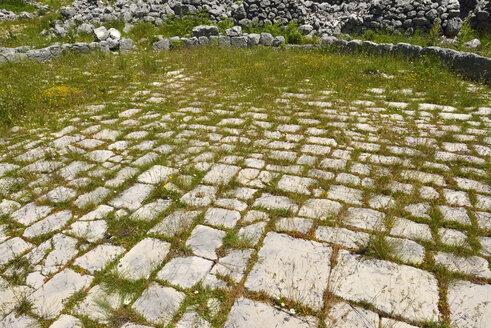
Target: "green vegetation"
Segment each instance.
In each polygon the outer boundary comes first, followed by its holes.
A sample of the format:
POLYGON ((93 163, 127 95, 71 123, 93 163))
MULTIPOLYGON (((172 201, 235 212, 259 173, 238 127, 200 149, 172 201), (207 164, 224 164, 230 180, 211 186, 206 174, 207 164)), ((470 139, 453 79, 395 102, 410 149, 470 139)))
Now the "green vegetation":
POLYGON ((11 11, 17 14, 21 12, 32 12, 36 10, 36 9, 33 5, 23 2, 19 0, 0 0, 0 9, 5 9, 9 11, 11 11))
MULTIPOLYGON (((446 70, 438 61, 427 58, 415 63, 390 57, 338 54, 335 49, 279 52, 275 50, 258 48, 253 50, 223 49, 216 47, 206 47, 198 49, 185 49, 169 52, 157 52, 143 50, 129 54, 112 55, 100 53, 81 56, 66 55, 47 64, 28 62, 4 65, 0 73, 0 121, 3 127, 19 124, 59 124, 54 114, 78 105, 108 101, 128 88, 131 83, 145 83, 164 78, 164 74, 173 67, 181 67, 191 72, 201 72, 203 83, 217 83, 219 94, 232 94, 234 90, 247 88, 243 96, 247 98, 253 95, 258 106, 262 104, 267 105, 278 91, 277 86, 292 87, 308 78, 314 86, 336 90, 342 96, 350 99, 369 87, 376 85, 389 89, 412 88, 415 92, 426 91, 428 101, 470 105, 465 99, 475 99, 461 82, 459 78, 446 70), (395 76, 389 80, 385 76, 395 76)), ((476 100, 471 105, 477 105, 476 100)))

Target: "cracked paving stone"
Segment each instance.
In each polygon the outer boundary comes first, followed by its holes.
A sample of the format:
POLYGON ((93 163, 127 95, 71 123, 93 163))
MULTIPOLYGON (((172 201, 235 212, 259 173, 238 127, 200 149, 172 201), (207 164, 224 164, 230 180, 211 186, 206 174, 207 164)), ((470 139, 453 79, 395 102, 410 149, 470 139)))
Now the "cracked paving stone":
POLYGON ((173 316, 178 310, 185 297, 185 294, 170 287, 162 287, 155 283, 151 283, 147 289, 143 293, 135 302, 132 307, 138 313, 151 323, 158 324, 165 326, 171 321, 173 316))
POLYGON ((111 190, 108 189, 103 187, 99 187, 94 190, 84 194, 80 196, 75 200, 73 204, 79 208, 83 209, 88 207, 94 205, 100 204, 103 201, 110 195, 112 194, 111 190))
POLYGON ((379 315, 369 310, 365 309, 342 302, 336 304, 330 308, 325 322, 326 326, 330 328, 349 328, 368 327, 379 327, 379 315))
POLYGON ((284 297, 316 310, 320 310, 324 303, 323 295, 329 280, 331 248, 324 244, 316 242, 293 238, 287 235, 270 232, 268 233, 258 254, 259 261, 254 266, 245 283, 245 288, 250 291, 259 292, 263 291, 277 299, 284 297))
POLYGON ((307 200, 301 208, 297 215, 315 219, 325 219, 331 216, 336 215, 341 211, 342 205, 337 202, 325 199, 311 199, 307 200))
POLYGON ((313 221, 311 219, 307 219, 296 217, 292 217, 294 218, 282 218, 276 222, 275 227, 277 231, 297 232, 305 234, 310 230, 313 225, 313 221))
POLYGON ((341 245, 347 248, 358 249, 363 248, 367 246, 371 238, 370 234, 362 232, 357 232, 353 231, 343 228, 338 228, 323 226, 317 228, 315 234, 316 238, 322 241, 341 245))
POLYGON ((29 225, 47 216, 52 210, 52 208, 48 206, 38 206, 34 203, 30 203, 11 214, 10 217, 19 223, 25 225, 29 225))
POLYGON ((370 209, 362 208, 352 208, 347 209, 347 216, 343 219, 346 225, 362 229, 373 230, 380 231, 384 226, 384 222, 385 214, 381 212, 370 209))
POLYGON ((447 268, 448 270, 487 279, 491 279, 491 271, 489 267, 488 261, 483 258, 477 256, 463 257, 447 253, 442 252, 438 252, 434 255, 435 263, 440 264, 447 268))
POLYGON ((76 195, 76 191, 70 188, 62 187, 58 187, 47 193, 47 197, 50 202, 57 203, 62 203, 67 202, 74 198, 76 195))
POLYGON ((3 328, 23 328, 27 327, 32 328, 36 328, 41 327, 39 323, 33 318, 25 314, 21 314, 19 315, 14 311, 7 316, 2 320, 0 322, 0 327, 3 328))
POLYGON ((329 190, 328 194, 328 198, 335 200, 339 200, 350 204, 357 205, 362 205, 363 195, 363 191, 347 187, 340 185, 332 185, 329 190))
POLYGON ((436 278, 428 272, 411 267, 381 260, 366 258, 362 256, 352 254, 347 251, 341 250, 339 254, 338 261, 331 274, 331 282, 330 291, 343 299, 361 302, 369 302, 376 308, 386 313, 390 313, 411 321, 438 321, 438 284, 436 278))
POLYGON ((276 210, 285 209, 294 212, 298 211, 298 206, 294 203, 288 198, 284 196, 276 196, 266 193, 259 197, 261 198, 256 199, 253 205, 254 207, 258 206, 263 207, 269 210, 276 210))
POLYGON ((157 274, 157 279, 166 281, 172 285, 178 286, 182 288, 191 288, 204 278, 211 269, 214 263, 211 261, 195 256, 184 258, 175 258, 168 262, 157 274))
POLYGON ((124 278, 133 280, 144 279, 148 279, 150 275, 163 261, 170 249, 171 244, 156 239, 146 238, 137 244, 127 253, 121 259, 117 267, 118 273, 124 278))
POLYGON ((267 224, 266 222, 260 222, 253 224, 240 228, 238 232, 238 237, 243 241, 253 246, 257 245, 257 244, 262 236, 267 224))
POLYGON ((76 305, 74 312, 80 315, 86 316, 92 320, 102 323, 109 324, 108 320, 111 314, 111 312, 117 310, 122 303, 122 297, 116 292, 109 293, 100 286, 102 285, 98 285, 91 288, 84 300, 76 305))

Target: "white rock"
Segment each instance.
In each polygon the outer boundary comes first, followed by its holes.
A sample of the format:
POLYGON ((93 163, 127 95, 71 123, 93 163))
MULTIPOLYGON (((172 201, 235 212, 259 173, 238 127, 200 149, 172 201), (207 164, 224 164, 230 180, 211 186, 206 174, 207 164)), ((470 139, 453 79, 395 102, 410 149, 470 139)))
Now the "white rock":
POLYGON ((37 328, 41 327, 37 321, 29 316, 24 314, 17 316, 16 312, 14 311, 7 316, 2 320, 0 322, 0 327, 3 328, 27 328, 25 327, 33 328, 37 328))
POLYGON ((309 189, 316 183, 316 180, 296 176, 288 175, 283 175, 278 184, 278 188, 284 191, 288 192, 305 194, 310 195, 311 193, 309 189))
POLYGON ((156 184, 168 182, 171 176, 177 175, 178 170, 160 165, 155 165, 148 170, 141 174, 138 178, 138 182, 146 184, 156 184))
POLYGON ((76 196, 76 191, 72 189, 64 187, 58 187, 53 190, 49 192, 48 192, 47 196, 48 200, 54 203, 60 203, 67 202, 72 199, 76 196))
POLYGON ((175 328, 209 328, 211 327, 210 323, 205 320, 199 316, 199 314, 195 312, 186 312, 179 321, 176 325, 175 328))
POLYGON ((266 222, 257 222, 259 223, 249 225, 244 227, 240 228, 238 233, 238 237, 242 240, 250 244, 251 246, 255 246, 259 241, 262 236, 263 233, 267 224, 266 222))
POLYGON ((207 174, 203 177, 203 182, 211 184, 218 185, 228 184, 237 173, 241 169, 237 166, 228 165, 222 164, 215 164, 207 174))
POLYGON ((381 212, 370 209, 362 208, 352 208, 348 208, 347 215, 344 220, 346 225, 351 226, 362 229, 373 230, 380 231, 384 229, 384 222, 385 214, 381 212))
POLYGON ((73 223, 67 231, 71 233, 80 238, 85 239, 90 242, 95 242, 101 239, 105 236, 107 229, 107 222, 104 220, 95 220, 91 221, 78 221, 73 223))
POLYGON ((158 200, 152 203, 147 204, 143 206, 133 213, 130 217, 130 219, 135 220, 151 221, 155 219, 171 205, 173 201, 167 200, 158 199, 158 200))
POLYGON ((362 191, 340 185, 331 185, 330 189, 328 193, 328 198, 335 200, 339 200, 351 204, 358 205, 362 205, 363 195, 362 191))
POLYGON ((215 187, 210 186, 206 186, 200 185, 193 190, 189 192, 182 196, 181 200, 191 206, 198 207, 202 207, 210 205, 216 198, 216 191, 215 187))
POLYGON ((112 194, 111 190, 108 189, 103 187, 99 187, 94 190, 80 196, 75 200, 73 204, 79 208, 83 209, 84 208, 89 207, 89 206, 98 204, 105 200, 108 196, 112 194))
POLYGON ((29 225, 37 221, 42 218, 46 217, 52 210, 52 208, 48 206, 38 206, 33 203, 30 203, 11 214, 9 217, 21 224, 25 225, 29 225))
POLYGON ((353 231, 343 228, 338 228, 323 226, 319 226, 317 229, 315 234, 316 238, 322 241, 338 244, 348 248, 359 249, 367 246, 370 240, 371 235, 363 232, 357 232, 353 231))
POLYGON ((308 232, 313 225, 313 221, 311 219, 307 219, 296 217, 292 217, 294 218, 282 218, 276 222, 275 227, 277 231, 281 231, 298 232, 305 234, 308 232))
POLYGON ((259 198, 255 201, 253 205, 254 207, 259 206, 263 207, 269 210, 282 209, 291 210, 289 211, 296 212, 299 206, 294 203, 288 198, 284 196, 276 196, 269 194, 265 193, 259 198))

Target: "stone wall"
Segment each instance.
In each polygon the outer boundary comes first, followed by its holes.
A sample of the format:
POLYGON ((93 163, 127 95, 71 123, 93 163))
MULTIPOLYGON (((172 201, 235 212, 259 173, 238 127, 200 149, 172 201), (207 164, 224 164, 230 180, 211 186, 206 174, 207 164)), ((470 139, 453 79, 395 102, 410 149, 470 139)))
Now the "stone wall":
MULTIPOLYGON (((71 6, 62 8, 63 21, 57 22, 58 26, 66 29, 83 22, 99 24, 109 21, 120 20, 130 23, 145 21, 159 25, 170 16, 203 11, 207 11, 211 20, 216 22, 229 18, 237 25, 265 24, 278 22, 284 24, 294 21, 302 25, 308 25, 312 31, 320 35, 359 32, 369 29, 381 29, 406 33, 412 33, 416 30, 429 31, 440 17, 442 31, 451 38, 457 34, 462 24, 461 2, 465 5, 467 12, 471 10, 473 0, 404 0, 373 0, 369 1, 353 0, 244 0, 240 1, 224 0, 150 0, 146 1, 118 0, 111 5, 97 0, 76 0, 71 6)), ((483 25, 483 10, 489 12, 489 0, 477 0, 477 4, 482 10, 475 12, 474 26, 483 25)))

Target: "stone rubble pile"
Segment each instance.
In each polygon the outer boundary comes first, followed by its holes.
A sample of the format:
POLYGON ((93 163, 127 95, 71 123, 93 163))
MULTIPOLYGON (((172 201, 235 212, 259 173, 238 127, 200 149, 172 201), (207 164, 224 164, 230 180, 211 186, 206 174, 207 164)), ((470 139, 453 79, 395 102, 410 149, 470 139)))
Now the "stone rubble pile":
MULTIPOLYGON (((15 14, 14 12, 4 9, 0 9, 0 21, 12 21, 22 19, 31 19, 35 17, 37 13, 21 12, 19 14, 15 14)), ((32 0, 23 0, 23 2, 32 5, 37 9, 49 10, 49 6, 45 5, 42 4, 32 0)))
POLYGON ((271 46, 278 47, 285 43, 285 38, 282 36, 273 37, 270 33, 263 33, 259 34, 253 33, 250 34, 242 33, 242 28, 239 26, 235 26, 226 30, 225 35, 220 35, 217 27, 205 25, 201 25, 194 28, 192 32, 192 37, 186 38, 176 36, 171 38, 166 38, 160 37, 159 41, 154 42, 152 46, 154 50, 158 51, 169 50, 175 46, 186 46, 186 47, 198 45, 217 45, 225 47, 242 48, 248 48, 259 45, 266 46, 271 46))
MULTIPOLYGON (((146 1, 118 0, 112 5, 96 0, 75 0, 70 7, 63 7, 61 11, 63 19, 55 23, 61 29, 68 29, 82 23, 103 24, 101 23, 121 20, 127 23, 150 22, 159 25, 171 17, 200 12, 206 12, 208 17, 215 23, 228 18, 236 25, 247 26, 253 24, 261 25, 275 23, 287 24, 294 21, 301 25, 306 34, 313 33, 335 35, 341 33, 362 32, 369 29, 379 29, 410 34, 417 30, 430 31, 439 17, 443 33, 451 37, 456 36, 463 22, 460 0, 374 0, 370 1, 352 0, 319 0, 315 1, 295 0, 245 0, 240 2, 211 0, 150 0, 146 1)), ((472 12, 475 27, 489 28, 489 0, 480 0, 472 12)))
POLYGON ((491 1, 487 0, 478 0, 476 6, 472 12, 470 16, 471 22, 471 28, 479 29, 487 31, 491 31, 491 1))

